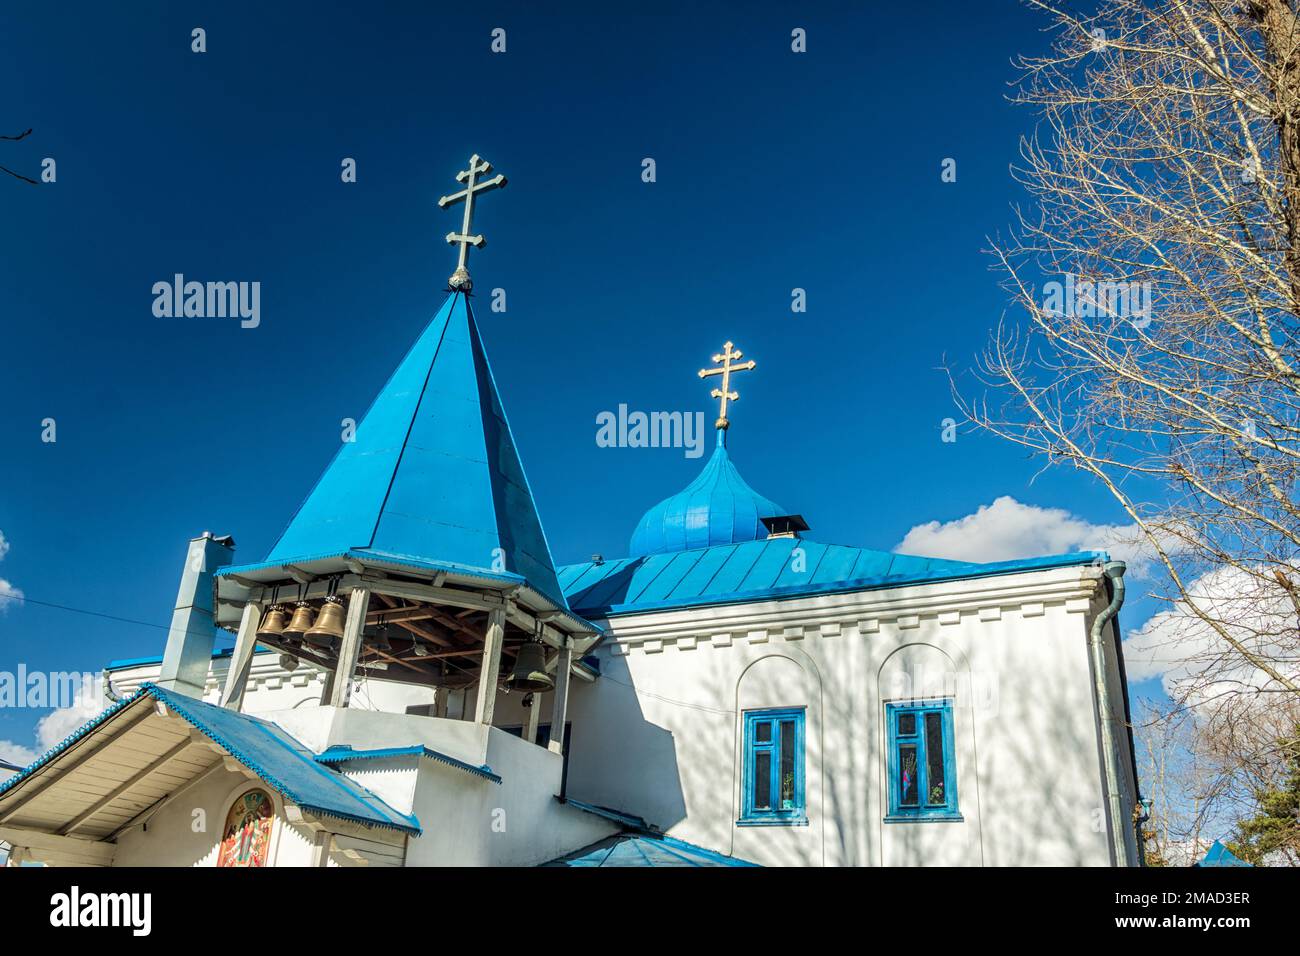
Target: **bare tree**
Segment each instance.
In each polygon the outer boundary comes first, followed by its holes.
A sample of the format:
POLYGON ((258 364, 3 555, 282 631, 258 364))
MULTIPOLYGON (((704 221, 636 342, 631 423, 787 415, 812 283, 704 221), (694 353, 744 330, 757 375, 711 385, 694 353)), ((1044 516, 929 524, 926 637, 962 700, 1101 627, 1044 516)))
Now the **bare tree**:
MULTIPOLYGON (((1197 707, 1197 754, 1220 767, 1196 784, 1196 816, 1235 798, 1245 771, 1267 758, 1272 717, 1300 702, 1300 217, 1300 33, 1294 0, 1101 0, 1089 14, 1076 13, 1065 0, 1026 0, 1048 16, 1049 54, 1021 58, 1016 100, 1038 113, 1037 129, 1023 140, 1014 175, 1028 195, 1008 236, 994 241, 992 252, 1016 310, 998 326, 977 370, 992 395, 954 394, 971 421, 1043 456, 1047 463, 1071 465, 1092 475, 1120 504, 1168 582, 1160 592, 1171 604, 1150 635, 1179 666, 1176 702, 1197 707)), ((1200 820, 1167 837, 1194 840, 1200 820)))
POLYGON ((1051 16, 1054 45, 1049 56, 1023 59, 1018 100, 1037 109, 1042 125, 1022 142, 1022 163, 1013 171, 1032 199, 1008 238, 993 248, 1007 288, 1028 322, 1000 326, 980 365, 983 375, 1008 401, 959 400, 972 420, 1011 440, 1093 474, 1126 511, 1165 570, 1180 610, 1214 634, 1217 657, 1204 672, 1212 680, 1230 673, 1240 692, 1300 694, 1297 684, 1300 528, 1300 348, 1300 42, 1296 14, 1286 1, 1104 0, 1097 14, 1084 17, 1046 0, 1029 0, 1051 16), (1204 574, 1233 567, 1281 604, 1245 626, 1192 587, 1204 574), (1243 666, 1261 679, 1241 682, 1243 666))
MULTIPOLYGON (((0 171, 20 180, 34 185, 38 185, 37 181, 14 171, 0 164, 0 171)), ((0 135, 0 140, 13 141, 18 141, 23 139, 32 133, 32 129, 29 129, 15 136, 10 136, 0 135)))

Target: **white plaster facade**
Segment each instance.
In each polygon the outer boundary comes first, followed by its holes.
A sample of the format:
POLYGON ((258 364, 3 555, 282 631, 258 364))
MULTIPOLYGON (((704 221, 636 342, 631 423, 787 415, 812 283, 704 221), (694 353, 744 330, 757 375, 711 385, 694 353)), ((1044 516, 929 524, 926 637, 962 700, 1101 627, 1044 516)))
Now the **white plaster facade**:
MULTIPOLYGON (((1137 865, 1139 851, 1130 818, 1111 819, 1088 633, 1109 600, 1100 566, 1086 565, 887 589, 623 615, 604 622, 608 637, 596 648, 600 678, 573 682, 568 712, 571 731, 566 796, 638 816, 672 836, 735 857, 766 865, 1137 865), (885 704, 891 700, 952 698, 960 821, 885 823, 885 704), (777 706, 806 708, 806 826, 739 825, 743 711, 777 706)), ((346 710, 319 706, 324 674, 307 665, 284 672, 273 654, 257 655, 242 709, 275 721, 314 751, 341 741, 360 749, 420 742, 472 764, 487 764, 506 781, 499 787, 430 760, 398 758, 347 765, 345 771, 401 812, 414 812, 426 828, 399 853, 363 847, 357 852, 378 864, 528 865, 554 859, 614 832, 606 822, 555 800, 562 788, 561 756, 500 730, 527 722, 520 695, 499 693, 492 729, 466 720, 405 715, 405 708, 433 703, 433 690, 369 679, 346 710)), ((1116 805, 1131 813, 1137 795, 1112 621, 1104 643, 1120 792, 1116 805)), ((118 862, 211 864, 214 847, 182 835, 178 838, 135 836, 123 842, 118 862)), ((278 820, 277 864, 305 863, 310 857, 310 834, 278 820)), ((219 773, 195 793, 218 819, 238 782, 219 773)), ((156 675, 157 664, 114 671, 111 684, 119 694, 156 675)), ((228 662, 215 659, 205 695, 214 703, 228 662)), ((188 821, 159 814, 149 831, 183 830, 188 821)), ((551 712, 549 693, 537 699, 543 724, 551 712)))

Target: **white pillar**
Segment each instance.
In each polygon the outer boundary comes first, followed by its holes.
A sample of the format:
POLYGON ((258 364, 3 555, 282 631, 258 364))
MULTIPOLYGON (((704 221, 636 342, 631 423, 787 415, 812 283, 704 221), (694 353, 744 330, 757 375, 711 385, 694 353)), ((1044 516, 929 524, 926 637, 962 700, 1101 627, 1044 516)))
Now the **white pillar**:
POLYGON ((333 834, 323 829, 315 832, 312 860, 312 867, 327 867, 329 862, 329 855, 333 840, 333 834))
POLYGON ((362 636, 370 593, 367 588, 354 588, 351 593, 348 605, 345 626, 329 700, 330 706, 347 707, 350 699, 353 678, 362 645, 362 636))
POLYGON ((530 744, 536 743, 540 712, 542 708, 542 692, 533 692, 531 695, 532 699, 523 733, 523 739, 530 744))
POLYGON ((548 749, 557 754, 562 753, 567 713, 567 700, 569 691, 572 660, 572 647, 571 638, 565 637, 565 646, 559 653, 556 666, 554 698, 548 749))
POLYGON ((219 705, 239 711, 242 707, 243 698, 256 644, 256 632, 261 620, 262 604, 250 602, 244 607, 226 680, 219 705))
POLYGON ((491 726, 494 714, 506 615, 504 608, 490 611, 485 638, 475 714, 475 722, 491 726))

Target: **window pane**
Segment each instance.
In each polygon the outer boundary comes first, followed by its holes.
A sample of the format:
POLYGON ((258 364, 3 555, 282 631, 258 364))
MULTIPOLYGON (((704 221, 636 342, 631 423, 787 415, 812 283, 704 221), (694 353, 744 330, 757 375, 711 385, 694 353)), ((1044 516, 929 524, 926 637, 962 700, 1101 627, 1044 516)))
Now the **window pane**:
POLYGON ((912 713, 902 713, 898 715, 898 735, 903 736, 910 736, 916 733, 915 721, 917 717, 912 713))
POLYGON ((944 766, 944 748, 942 722, 942 713, 931 712, 924 715, 925 735, 925 749, 927 776, 927 803, 931 806, 943 806, 947 802, 945 789, 944 766))
POLYGON ((917 758, 915 745, 905 745, 898 748, 898 766, 899 806, 914 807, 918 805, 917 758))
POLYGON ((796 727, 794 721, 782 721, 780 725, 780 810, 795 810, 795 759, 796 727))
POLYGON ((770 721, 756 721, 754 724, 754 731, 755 741, 761 743, 766 743, 771 741, 771 734, 772 730, 770 721))
POLYGON ((753 773, 753 809, 758 810, 771 810, 771 751, 761 751, 754 754, 753 773))

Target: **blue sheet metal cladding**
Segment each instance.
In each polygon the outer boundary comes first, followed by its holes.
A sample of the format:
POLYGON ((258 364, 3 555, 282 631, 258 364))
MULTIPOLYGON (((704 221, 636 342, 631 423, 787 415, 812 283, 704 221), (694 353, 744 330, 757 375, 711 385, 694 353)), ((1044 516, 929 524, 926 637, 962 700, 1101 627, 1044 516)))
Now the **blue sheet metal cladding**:
POLYGON ((677 552, 562 566, 558 577, 574 612, 589 618, 667 608, 699 606, 892 587, 938 581, 983 577, 1059 567, 1105 563, 1107 554, 1095 551, 992 563, 980 563, 928 558, 820 543, 794 538, 777 538, 677 552))
POLYGON ((729 457, 720 431, 717 447, 699 476, 684 489, 655 506, 643 515, 631 538, 630 553, 633 557, 682 551, 767 538, 767 531, 761 522, 762 518, 783 515, 788 513, 777 504, 756 493, 743 479, 729 457))
POLYGON ((354 441, 343 443, 272 549, 266 563, 283 565, 311 555, 360 551, 404 556, 493 572, 515 573, 560 608, 565 608, 549 549, 470 307, 464 295, 452 294, 389 379, 357 426, 354 441))

